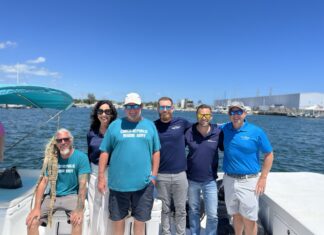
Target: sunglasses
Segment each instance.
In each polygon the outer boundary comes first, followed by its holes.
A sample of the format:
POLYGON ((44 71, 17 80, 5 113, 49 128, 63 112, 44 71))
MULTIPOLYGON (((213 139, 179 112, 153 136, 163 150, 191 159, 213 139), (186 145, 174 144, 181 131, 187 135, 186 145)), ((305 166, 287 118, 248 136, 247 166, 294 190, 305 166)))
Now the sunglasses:
POLYGON ((172 106, 159 106, 159 110, 162 111, 167 110, 168 111, 172 109, 172 106))
POLYGON ((125 105, 124 108, 125 106, 125 110, 136 110, 141 108, 141 106, 139 105, 125 105))
POLYGON ((59 143, 63 143, 63 141, 66 142, 70 142, 70 138, 68 137, 66 138, 56 139, 56 142, 59 143))
POLYGON ((108 109, 102 110, 104 109, 98 109, 97 112, 98 115, 102 115, 104 113, 107 115, 112 115, 112 110, 108 109))
POLYGON ((210 119, 212 115, 213 114, 202 114, 198 113, 197 115, 198 119, 202 119, 204 116, 206 119, 210 119))
POLYGON ((243 110, 233 110, 229 111, 229 113, 230 116, 238 115, 242 115, 243 114, 243 110))

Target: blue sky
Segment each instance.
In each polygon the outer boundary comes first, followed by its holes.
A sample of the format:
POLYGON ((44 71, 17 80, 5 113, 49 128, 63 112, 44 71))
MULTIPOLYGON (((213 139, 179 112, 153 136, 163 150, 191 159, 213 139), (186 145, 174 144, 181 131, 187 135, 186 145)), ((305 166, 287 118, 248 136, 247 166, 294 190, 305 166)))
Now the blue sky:
POLYGON ((214 99, 257 96, 261 95, 303 92, 324 92, 324 0, 202 0, 198 1, 186 0, 91 0, 30 0, 26 1, 14 0, 2 0, 0 8, 0 83, 16 83, 16 71, 18 67, 20 83, 48 86, 65 90, 75 98, 85 97, 89 93, 94 93, 97 98, 105 98, 122 101, 126 93, 134 91, 140 93, 144 101, 155 101, 161 96, 170 96, 176 101, 182 98, 189 98, 211 104, 214 99))

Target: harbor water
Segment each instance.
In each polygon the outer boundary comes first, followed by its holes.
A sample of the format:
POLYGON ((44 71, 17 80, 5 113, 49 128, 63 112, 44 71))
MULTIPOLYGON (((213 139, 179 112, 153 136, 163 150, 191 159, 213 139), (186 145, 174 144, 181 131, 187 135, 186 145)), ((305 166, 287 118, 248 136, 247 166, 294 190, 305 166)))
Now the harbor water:
MULTIPOLYGON (((3 124, 6 130, 6 146, 5 161, 0 164, 0 168, 14 165, 20 168, 33 168, 39 169, 42 163, 44 147, 47 142, 55 132, 58 126, 66 128, 70 130, 74 136, 74 146, 82 151, 87 152, 86 135, 90 125, 90 117, 91 109, 83 108, 72 108, 61 115, 58 123, 56 119, 44 125, 41 125, 54 113, 53 110, 44 110, 47 112, 37 109, 0 109, 0 120, 3 124), (21 139, 24 139, 12 149, 8 148, 21 139)), ((246 120, 259 126, 265 130, 273 146, 275 158, 272 171, 292 172, 301 171, 324 173, 324 118, 291 118, 284 116, 254 115, 249 115, 246 120)), ((180 116, 185 118, 192 122, 196 122, 195 112, 185 112, 175 111, 174 116, 180 116)), ((159 114, 154 110, 143 110, 143 116, 151 120, 157 119, 159 114)), ((228 116, 221 114, 214 114, 212 123, 223 123, 228 121, 228 116)), ((221 154, 219 171, 221 171, 222 163, 222 154, 221 154)), ((119 110, 119 118, 124 115, 122 110, 119 110)))

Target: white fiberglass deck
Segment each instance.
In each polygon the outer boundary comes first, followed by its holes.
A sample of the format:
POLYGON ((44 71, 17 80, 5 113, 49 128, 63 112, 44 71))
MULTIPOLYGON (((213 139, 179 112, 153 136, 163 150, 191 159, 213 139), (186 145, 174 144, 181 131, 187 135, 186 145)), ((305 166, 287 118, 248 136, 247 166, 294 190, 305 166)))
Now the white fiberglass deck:
POLYGON ((324 234, 324 175, 322 174, 306 172, 289 172, 285 173, 271 173, 268 177, 266 192, 260 199, 260 214, 259 214, 263 224, 267 230, 275 235, 280 234, 299 234, 303 235, 314 234, 324 234))

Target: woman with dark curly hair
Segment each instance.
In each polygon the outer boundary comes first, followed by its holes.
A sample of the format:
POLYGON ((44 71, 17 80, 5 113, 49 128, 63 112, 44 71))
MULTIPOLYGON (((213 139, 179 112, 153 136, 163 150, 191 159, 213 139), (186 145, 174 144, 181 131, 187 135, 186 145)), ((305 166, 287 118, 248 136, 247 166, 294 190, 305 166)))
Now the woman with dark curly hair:
POLYGON ((96 103, 93 109, 91 116, 91 124, 90 129, 87 135, 88 153, 89 160, 91 164, 91 168, 92 172, 90 176, 88 193, 88 197, 90 216, 90 235, 106 235, 111 234, 108 230, 109 223, 108 218, 109 214, 108 209, 108 199, 109 195, 108 191, 103 197, 97 190, 97 186, 98 164, 99 160, 100 152, 99 148, 105 133, 108 128, 109 124, 117 118, 117 111, 111 101, 107 100, 101 100, 96 103))

